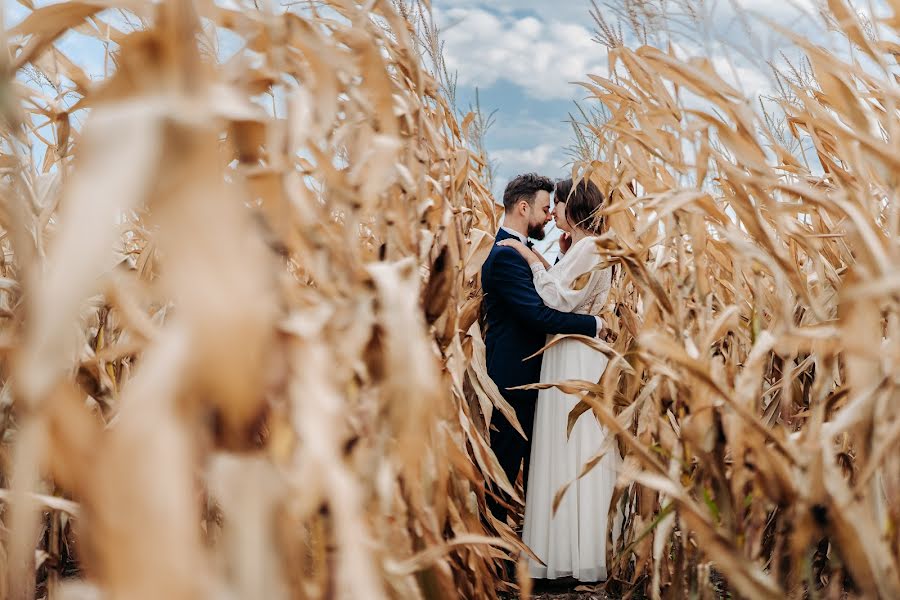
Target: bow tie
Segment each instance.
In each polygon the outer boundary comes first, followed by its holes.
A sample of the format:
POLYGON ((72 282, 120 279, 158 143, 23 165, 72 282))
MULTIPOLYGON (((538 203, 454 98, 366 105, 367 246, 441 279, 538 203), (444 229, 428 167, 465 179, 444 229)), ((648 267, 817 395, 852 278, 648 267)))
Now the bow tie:
POLYGON ((534 245, 534 244, 530 239, 526 239, 526 243, 525 244, 529 249, 533 249, 534 245))

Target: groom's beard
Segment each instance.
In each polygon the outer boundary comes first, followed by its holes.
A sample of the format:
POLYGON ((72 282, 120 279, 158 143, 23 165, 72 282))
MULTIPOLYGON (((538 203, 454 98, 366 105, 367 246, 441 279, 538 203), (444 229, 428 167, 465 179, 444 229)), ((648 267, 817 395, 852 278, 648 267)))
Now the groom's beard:
POLYGON ((545 238, 544 224, 529 224, 527 232, 527 237, 539 241, 545 238))

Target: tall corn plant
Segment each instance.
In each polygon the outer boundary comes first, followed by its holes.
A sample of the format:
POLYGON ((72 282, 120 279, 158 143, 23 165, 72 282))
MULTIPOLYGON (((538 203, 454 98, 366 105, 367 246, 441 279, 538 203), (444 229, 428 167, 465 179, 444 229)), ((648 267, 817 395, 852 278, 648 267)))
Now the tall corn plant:
POLYGON ((109 1, 53 4, 36 8, 6 33, 10 49, 0 89, 3 116, 0 293, 3 345, 2 369, 3 597, 196 598, 200 597, 325 598, 495 597, 495 564, 519 548, 507 525, 483 520, 486 493, 495 486, 516 495, 486 444, 491 414, 512 413, 486 375, 479 324, 478 269, 491 244, 497 213, 485 181, 487 167, 424 62, 408 3, 327 1, 275 9, 268 3, 109 1), (105 46, 105 73, 94 78, 56 42, 72 31, 105 46), (237 40, 235 53, 220 47, 224 38, 237 40))
MULTIPOLYGON (((576 174, 599 183, 611 198, 604 212, 610 227, 600 244, 610 263, 619 266, 610 306, 614 340, 606 352, 614 357, 599 383, 559 384, 584 395, 569 422, 588 409, 616 436, 625 456, 615 507, 628 515, 624 537, 610 550, 614 580, 646 589, 652 597, 715 597, 724 585, 739 597, 900 597, 900 502, 900 415, 895 374, 900 360, 900 315, 896 292, 898 245, 898 120, 895 66, 898 13, 869 28, 843 0, 830 0, 825 15, 853 46, 847 58, 830 54, 803 37, 786 32, 811 67, 804 78, 789 66, 779 76, 786 93, 774 99, 778 110, 764 113, 717 72, 709 58, 683 56, 671 45, 609 44, 610 77, 591 76, 582 83, 592 97, 586 107, 605 118, 581 121, 576 174)), ((629 15, 652 10, 665 3, 625 2, 629 15)), ((653 18, 667 19, 665 11, 654 11, 653 18)))

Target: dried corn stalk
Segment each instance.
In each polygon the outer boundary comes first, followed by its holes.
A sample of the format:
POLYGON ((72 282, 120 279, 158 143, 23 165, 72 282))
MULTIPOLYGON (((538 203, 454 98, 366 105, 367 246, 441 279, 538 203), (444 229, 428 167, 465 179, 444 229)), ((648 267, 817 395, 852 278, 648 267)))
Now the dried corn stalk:
MULTIPOLYGON (((583 85, 609 118, 583 126, 578 174, 591 177, 610 194, 610 233, 602 245, 611 263, 619 265, 609 321, 617 331, 613 349, 627 361, 612 366, 572 415, 591 409, 618 437, 626 458, 618 488, 629 515, 623 541, 610 552, 616 580, 646 588, 651 597, 714 596, 718 573, 739 597, 900 597, 900 465, 896 373, 900 366, 898 282, 898 119, 894 45, 885 40, 896 35, 900 12, 869 30, 843 0, 828 1, 828 15, 866 61, 842 60, 797 35, 792 39, 808 58, 814 77, 804 82, 793 78, 779 104, 787 127, 781 132, 703 58, 687 58, 670 49, 610 43, 610 78, 592 76, 583 85)), ((650 9, 663 3, 625 2, 633 11, 650 9)))
MULTIPOLYGON (((495 562, 516 546, 504 524, 482 525, 485 480, 510 490, 484 440, 492 411, 509 411, 485 374, 475 278, 496 226, 496 210, 482 182, 486 169, 426 68, 414 33, 415 7, 332 1, 284 12, 228 9, 209 2, 129 2, 67 3, 40 8, 9 32, 12 73, 40 73, 42 86, 11 77, 3 82, 2 210, 3 440, 5 595, 82 597, 96 590, 113 597, 493 597, 495 562), (109 43, 110 74, 95 82, 52 42, 70 29, 109 43), (74 520, 83 587, 65 581, 74 520), (225 60, 216 45, 221 29, 237 35, 245 46, 225 60), (109 7, 122 9, 141 25, 126 31, 109 7)), ((873 37, 841 0, 828 2, 833 20, 878 69, 836 59, 798 37, 815 74, 782 100, 788 136, 776 135, 706 61, 617 44, 610 54, 614 79, 592 77, 587 87, 610 114, 584 137, 591 152, 578 167, 610 191, 608 256, 619 265, 614 297, 614 361, 575 413, 589 408, 617 437, 626 457, 619 498, 629 511, 625 536, 611 554, 617 580, 648 588, 652 596, 711 595, 714 569, 738 595, 754 598, 806 595, 898 598, 898 466, 894 371, 900 357, 894 269, 897 247, 894 45, 873 37), (813 142, 815 161, 795 151, 796 140, 813 142), (686 90, 708 103, 708 111, 686 102, 686 90)))
POLYGON ((3 597, 49 597, 172 598, 222 597, 321 598, 495 597, 495 565, 517 547, 507 526, 483 524, 486 480, 511 490, 485 441, 492 410, 508 410, 484 374, 476 277, 496 227, 496 208, 483 182, 486 166, 428 70, 414 20, 429 18, 425 6, 330 1, 278 10, 208 2, 114 0, 43 5, 6 33, 12 53, 3 85, 2 204, 3 431, 4 545, 3 597), (107 44, 107 75, 95 81, 53 42, 72 30, 107 44), (217 43, 223 33, 240 40, 238 52, 227 56, 217 43), (83 582, 64 580, 74 563, 83 582))

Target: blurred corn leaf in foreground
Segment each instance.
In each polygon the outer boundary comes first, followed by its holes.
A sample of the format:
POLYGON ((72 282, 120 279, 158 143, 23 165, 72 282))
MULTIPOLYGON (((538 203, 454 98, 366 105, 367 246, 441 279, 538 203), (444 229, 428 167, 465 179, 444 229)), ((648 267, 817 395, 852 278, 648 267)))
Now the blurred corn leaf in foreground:
POLYGON ((12 60, 3 89, 2 221, 3 449, 4 597, 78 597, 93 590, 119 598, 265 597, 269 598, 495 596, 494 563, 516 548, 510 528, 495 524, 507 541, 489 536, 481 520, 485 480, 503 476, 485 441, 493 404, 502 402, 484 377, 475 264, 485 256, 498 215, 483 180, 487 169, 426 66, 431 18, 425 5, 325 2, 279 10, 204 2, 109 1, 38 6, 7 32, 12 60), (103 76, 91 76, 55 43, 64 35, 88 36, 105 46, 103 76))
MULTIPOLYGON (((120 1, 40 5, 6 32, 10 52, 1 88, 0 319, 3 352, 0 397, 4 597, 490 598, 513 585, 496 578, 499 562, 520 548, 509 526, 485 518, 485 485, 513 493, 486 442, 490 419, 511 410, 487 376, 479 321, 478 275, 499 218, 486 184, 490 165, 468 117, 458 123, 440 74, 439 45, 425 4, 329 1, 273 9, 235 3, 120 1), (61 50, 61 36, 87 36, 105 48, 100 77, 61 50)), ((609 195, 603 250, 617 270, 609 312, 611 362, 601 381, 578 384, 583 400, 569 420, 589 411, 612 433, 625 459, 613 508, 627 514, 624 536, 609 548, 612 587, 660 597, 776 597, 900 597, 900 473, 895 376, 900 357, 896 267, 898 261, 896 13, 869 24, 844 0, 831 0, 823 14, 854 49, 844 59, 798 36, 792 38, 810 71, 780 73, 782 94, 768 101, 780 118, 762 112, 706 58, 684 55, 675 44, 627 44, 596 15, 610 49, 610 76, 587 76, 584 83, 601 118, 579 125, 575 176, 590 176, 609 195)), ((666 2, 626 2, 636 26, 660 26, 666 2)))

